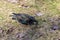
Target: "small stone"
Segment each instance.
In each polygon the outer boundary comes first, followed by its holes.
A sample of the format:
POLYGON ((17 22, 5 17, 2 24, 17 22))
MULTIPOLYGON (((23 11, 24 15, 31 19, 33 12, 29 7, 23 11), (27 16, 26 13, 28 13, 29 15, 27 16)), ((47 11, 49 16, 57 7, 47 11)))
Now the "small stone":
POLYGON ((36 16, 42 16, 43 14, 44 13, 38 12, 37 11, 36 16))
POLYGON ((58 30, 60 28, 56 25, 55 25, 50 28, 53 30, 58 30))

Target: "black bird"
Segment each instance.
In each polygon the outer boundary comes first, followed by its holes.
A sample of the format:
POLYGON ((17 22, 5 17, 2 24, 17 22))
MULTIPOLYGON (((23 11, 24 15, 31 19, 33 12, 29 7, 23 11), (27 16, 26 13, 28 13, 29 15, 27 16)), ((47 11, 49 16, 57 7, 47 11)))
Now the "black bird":
POLYGON ((36 18, 27 14, 19 13, 21 14, 11 13, 13 14, 12 17, 13 15, 12 19, 16 20, 20 23, 26 25, 37 25, 38 23, 39 22, 35 19, 36 18))

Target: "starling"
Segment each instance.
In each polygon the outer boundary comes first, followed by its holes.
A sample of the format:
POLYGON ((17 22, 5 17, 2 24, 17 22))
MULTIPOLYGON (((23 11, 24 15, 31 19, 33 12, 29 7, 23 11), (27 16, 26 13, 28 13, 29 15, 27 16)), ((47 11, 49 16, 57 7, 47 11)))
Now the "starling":
POLYGON ((11 13, 13 14, 12 17, 13 20, 16 20, 20 23, 26 25, 37 25, 38 23, 39 22, 35 19, 36 18, 27 14, 19 13, 21 14, 11 13))

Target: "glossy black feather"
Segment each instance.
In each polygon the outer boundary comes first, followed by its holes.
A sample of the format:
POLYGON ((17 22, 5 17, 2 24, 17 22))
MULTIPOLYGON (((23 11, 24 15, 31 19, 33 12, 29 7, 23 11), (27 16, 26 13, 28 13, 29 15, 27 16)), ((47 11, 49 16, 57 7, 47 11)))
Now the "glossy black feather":
POLYGON ((39 22, 35 19, 36 18, 27 14, 19 14, 13 13, 13 15, 12 19, 16 20, 20 23, 26 25, 35 25, 33 24, 37 25, 38 23, 39 22))

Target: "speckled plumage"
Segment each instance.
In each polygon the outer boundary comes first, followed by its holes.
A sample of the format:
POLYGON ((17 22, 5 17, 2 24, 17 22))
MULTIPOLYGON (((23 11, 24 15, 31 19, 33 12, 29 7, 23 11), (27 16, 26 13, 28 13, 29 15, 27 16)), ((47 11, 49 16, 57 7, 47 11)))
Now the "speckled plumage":
POLYGON ((26 25, 37 25, 38 23, 39 22, 35 19, 36 18, 27 14, 19 14, 13 13, 13 15, 12 19, 14 19, 18 21, 20 23, 26 25))

